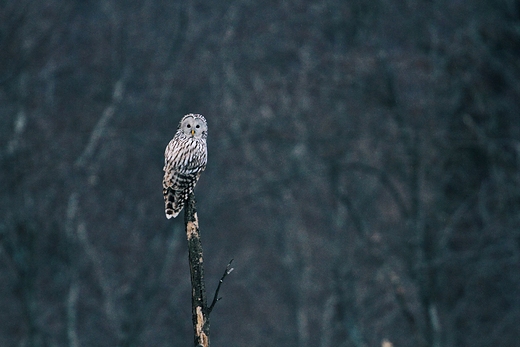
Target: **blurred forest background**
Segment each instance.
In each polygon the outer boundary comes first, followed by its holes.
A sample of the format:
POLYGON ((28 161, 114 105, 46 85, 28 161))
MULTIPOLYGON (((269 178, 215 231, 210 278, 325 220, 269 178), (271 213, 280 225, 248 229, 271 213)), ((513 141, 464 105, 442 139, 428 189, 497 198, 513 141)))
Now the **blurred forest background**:
POLYGON ((0 346, 191 346, 192 340, 189 272, 182 218, 168 221, 164 216, 161 184, 164 149, 184 113, 204 113, 209 123, 209 163, 196 189, 204 250, 208 295, 212 294, 230 258, 236 270, 227 278, 211 320, 212 346, 369 347, 516 346, 520 340, 520 28, 519 0, 352 0, 294 1, 48 0, 0 0, 0 346))

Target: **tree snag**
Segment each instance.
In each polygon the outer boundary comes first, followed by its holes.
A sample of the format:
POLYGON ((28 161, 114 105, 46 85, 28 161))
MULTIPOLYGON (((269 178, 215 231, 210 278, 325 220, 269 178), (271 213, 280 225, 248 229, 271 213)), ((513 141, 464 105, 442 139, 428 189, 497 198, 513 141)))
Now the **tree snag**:
POLYGON ((222 283, 225 277, 234 270, 231 266, 233 259, 228 263, 216 289, 211 305, 208 308, 205 286, 203 263, 203 252, 199 229, 195 198, 192 191, 189 195, 184 207, 185 209, 185 223, 188 245, 189 261, 192 289, 192 321, 194 329, 194 347, 209 347, 209 316, 215 305, 221 299, 218 294, 222 283))
POLYGON ((198 223, 198 218, 196 210, 196 204, 194 194, 190 193, 185 205, 185 224, 187 236, 189 257, 189 261, 192 289, 192 321, 194 329, 194 345, 197 346, 209 347, 209 315, 207 311, 207 303, 204 276, 203 261, 203 252, 198 223))

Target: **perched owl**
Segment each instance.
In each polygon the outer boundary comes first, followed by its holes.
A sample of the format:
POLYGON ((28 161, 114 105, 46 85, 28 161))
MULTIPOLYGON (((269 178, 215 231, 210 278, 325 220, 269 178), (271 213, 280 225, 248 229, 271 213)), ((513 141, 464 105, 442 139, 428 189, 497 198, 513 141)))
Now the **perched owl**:
POLYGON ((165 158, 163 186, 163 192, 165 204, 165 214, 168 219, 177 216, 184 206, 185 202, 195 186, 200 176, 201 172, 205 170, 207 162, 207 147, 206 143, 207 133, 207 123, 204 117, 199 114, 187 114, 181 120, 174 136, 167 146, 165 152, 165 158))

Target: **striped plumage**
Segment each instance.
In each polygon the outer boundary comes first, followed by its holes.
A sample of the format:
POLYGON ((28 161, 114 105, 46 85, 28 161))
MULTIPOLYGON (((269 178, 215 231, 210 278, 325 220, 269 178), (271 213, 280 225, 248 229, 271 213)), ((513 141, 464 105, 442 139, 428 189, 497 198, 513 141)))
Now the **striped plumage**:
POLYGON ((177 216, 182 209, 185 202, 195 186, 199 178, 202 171, 206 168, 207 158, 207 148, 206 144, 207 132, 207 124, 205 118, 199 114, 187 114, 181 120, 174 136, 167 146, 165 152, 165 158, 163 186, 163 192, 165 203, 165 214, 168 219, 177 216))

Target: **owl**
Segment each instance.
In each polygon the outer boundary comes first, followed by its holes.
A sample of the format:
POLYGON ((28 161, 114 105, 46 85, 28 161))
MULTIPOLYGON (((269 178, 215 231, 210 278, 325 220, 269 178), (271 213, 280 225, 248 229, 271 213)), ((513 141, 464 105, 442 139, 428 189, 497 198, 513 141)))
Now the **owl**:
POLYGON ((193 190, 199 178, 201 173, 205 170, 207 162, 207 147, 206 143, 207 133, 207 123, 205 118, 199 114, 187 114, 181 120, 174 136, 167 146, 165 152, 165 159, 163 185, 163 192, 165 204, 165 214, 168 219, 177 216, 182 209, 189 195, 193 190))

